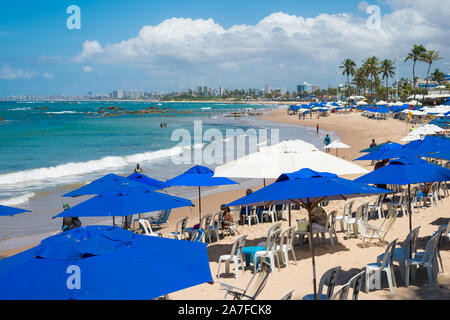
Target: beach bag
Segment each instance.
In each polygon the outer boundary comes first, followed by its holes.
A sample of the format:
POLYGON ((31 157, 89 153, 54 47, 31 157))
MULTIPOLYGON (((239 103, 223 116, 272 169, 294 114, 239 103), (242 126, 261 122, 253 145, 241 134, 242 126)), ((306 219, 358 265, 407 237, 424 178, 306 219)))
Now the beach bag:
POLYGON ((304 220, 297 220, 297 231, 302 232, 308 232, 309 227, 308 229, 309 224, 308 221, 304 220))

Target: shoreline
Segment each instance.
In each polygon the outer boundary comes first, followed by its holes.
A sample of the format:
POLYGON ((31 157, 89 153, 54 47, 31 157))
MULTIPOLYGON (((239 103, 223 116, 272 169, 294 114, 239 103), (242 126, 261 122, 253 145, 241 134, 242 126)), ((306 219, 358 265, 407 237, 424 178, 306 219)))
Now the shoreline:
MULTIPOLYGON (((318 119, 321 129, 330 129, 340 136, 342 141, 352 146, 343 156, 350 160, 374 138, 379 144, 387 136, 394 142, 403 137, 404 129, 397 120, 377 121, 364 118, 358 113, 338 115, 307 121, 300 121, 294 116, 287 116, 285 110, 276 110, 264 118, 268 122, 295 124, 305 126, 315 126, 318 119)), ((331 246, 328 240, 316 247, 316 255, 317 279, 327 270, 338 265, 342 267, 339 286, 366 267, 367 263, 376 262, 376 257, 385 250, 386 245, 374 241, 363 246, 359 238, 345 238, 345 233, 341 232, 337 225, 338 238, 335 246, 331 246)), ((289 290, 295 289, 293 299, 297 300, 311 292, 312 276, 311 255, 307 245, 302 248, 294 247, 297 262, 290 260, 289 266, 283 267, 272 275, 258 299, 269 300, 276 300, 289 290)), ((214 285, 204 284, 171 293, 170 300, 217 300, 224 297, 217 280, 239 287, 245 287, 253 275, 248 268, 245 272, 239 271, 239 280, 232 275, 217 279, 216 273, 220 256, 228 253, 236 237, 228 236, 207 246, 208 253, 214 285)), ((399 287, 392 293, 388 290, 386 280, 382 277, 382 289, 370 293, 360 292, 359 300, 434 299, 450 299, 450 277, 445 273, 441 273, 438 278, 439 284, 438 288, 428 288, 426 272, 417 271, 417 279, 406 289, 400 278, 398 266, 394 268, 399 287)), ((421 226, 418 242, 419 251, 423 249, 430 236, 437 228, 437 221, 450 219, 448 208, 450 204, 450 198, 445 198, 439 206, 422 209, 413 216, 413 226, 421 226)), ((245 188, 223 192, 219 187, 217 193, 202 197, 202 214, 217 212, 223 203, 228 203, 245 195, 245 188)), ((165 237, 174 230, 177 219, 188 215, 188 227, 198 223, 198 207, 192 208, 181 208, 173 210, 169 220, 169 226, 160 231, 165 237)), ((265 239, 270 223, 261 223, 250 227, 246 225, 238 227, 239 233, 247 235, 247 246, 253 246, 265 239)), ((401 216, 397 220, 386 238, 387 243, 397 238, 402 242, 407 234, 409 218, 401 216)), ((445 270, 449 269, 450 254, 448 242, 440 248, 445 270)), ((341 214, 345 200, 335 200, 326 207, 327 213, 335 209, 341 214)), ((303 219, 307 216, 304 210, 297 211, 292 210, 293 226, 296 219, 303 219)), ((373 202, 376 196, 355 199, 354 208, 368 201, 373 202)), ((0 252, 0 256, 13 255, 33 246, 0 252)), ((358 161, 357 164, 372 170, 369 161, 358 161)), ((379 226, 382 221, 373 219, 372 224, 379 226)), ((282 229, 287 229, 288 221, 282 221, 282 229)), ((198 206, 198 200, 194 199, 193 203, 198 206)), ((253 188, 256 190, 262 187, 262 180, 260 186, 253 188)), ((295 139, 302 137, 291 137, 295 139)))
MULTIPOLYGON (((233 191, 221 191, 220 189, 202 197, 202 212, 215 212, 219 209, 221 204, 230 202, 245 194, 246 187, 239 188, 233 191), (228 197, 225 195, 230 193, 234 196, 228 197), (210 201, 215 204, 209 205, 210 201)), ((281 110, 266 110, 266 114, 262 120, 277 124, 299 125, 303 127, 314 127, 317 119, 298 121, 296 116, 289 116, 286 120, 286 110, 280 109, 281 110)), ((15 236, 9 237, 0 241, 0 247, 3 242, 9 244, 7 250, 0 249, 0 256, 9 256, 21 252, 24 248, 28 249, 39 244, 37 243, 30 244, 24 246, 19 244, 17 248, 12 248, 11 242, 17 240, 21 243, 21 239, 40 238, 47 234, 48 237, 48 232, 43 232, 45 233, 20 236, 15 236)), ((345 142, 348 135, 353 135, 352 130, 349 134, 346 127, 336 127, 333 123, 337 117, 343 116, 348 118, 349 114, 343 115, 332 115, 331 117, 321 118, 318 120, 322 130, 333 132, 340 136, 342 141, 345 142)), ((171 232, 170 228, 173 228, 176 221, 183 216, 187 215, 195 221, 198 215, 197 210, 199 200, 195 197, 192 201, 197 206, 191 209, 183 208, 173 210, 169 220, 169 226, 163 229, 163 234, 171 232)), ((67 185, 59 186, 58 189, 62 188, 66 189, 70 186, 81 185, 79 183, 67 185)), ((258 185, 255 181, 255 191, 263 186, 262 182, 258 185)), ((363 167, 370 170, 370 166, 359 163, 363 167)), ((358 114, 354 113, 361 119, 365 119, 358 114)), ((290 137, 290 139, 297 139, 297 137, 290 137)), ((357 178, 356 177, 347 177, 349 178, 357 178)), ((346 158, 345 154, 342 158, 346 158)))

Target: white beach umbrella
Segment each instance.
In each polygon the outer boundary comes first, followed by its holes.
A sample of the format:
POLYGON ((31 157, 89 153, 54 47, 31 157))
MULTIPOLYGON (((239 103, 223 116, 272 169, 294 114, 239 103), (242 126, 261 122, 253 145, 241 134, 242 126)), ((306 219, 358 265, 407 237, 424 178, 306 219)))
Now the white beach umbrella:
POLYGON ((338 156, 338 149, 347 149, 351 148, 351 147, 343 143, 339 140, 335 140, 337 141, 334 141, 327 146, 322 147, 325 149, 336 149, 336 156, 338 156))
POLYGON ((382 100, 378 102, 377 105, 387 105, 388 103, 382 100))
POLYGON ((355 104, 360 105, 366 105, 368 104, 364 101, 359 101, 355 104))
POLYGON ((412 135, 408 135, 402 139, 400 140, 403 142, 409 142, 419 140, 421 139, 421 136, 420 135, 416 135, 410 134, 412 135))
POLYGON ((259 151, 229 162, 215 169, 215 177, 244 178, 277 179, 281 174, 295 172, 305 168, 320 172, 330 172, 338 175, 361 174, 370 172, 352 162, 344 160, 329 154, 321 151, 313 145, 301 140, 287 140, 277 145, 261 148, 259 151))

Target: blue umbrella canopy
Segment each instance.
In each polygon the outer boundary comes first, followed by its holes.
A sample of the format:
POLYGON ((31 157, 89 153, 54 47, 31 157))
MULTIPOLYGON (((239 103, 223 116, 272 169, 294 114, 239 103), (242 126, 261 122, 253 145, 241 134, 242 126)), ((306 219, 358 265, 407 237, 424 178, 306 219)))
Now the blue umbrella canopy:
MULTIPOLYGON (((450 170, 436 165, 430 164, 424 160, 419 158, 399 158, 401 159, 391 161, 388 165, 372 172, 353 181, 362 183, 381 184, 408 185, 408 199, 410 199, 410 185, 418 183, 430 183, 435 182, 450 181, 450 170)), ((408 211, 410 230, 412 230, 412 217, 411 202, 408 200, 408 211)))
MULTIPOLYGON (((318 172, 308 169, 303 169, 297 172, 280 176, 278 180, 274 183, 247 196, 228 204, 228 206, 253 205, 257 205, 270 203, 276 204, 295 203, 304 207, 308 210, 310 234, 310 239, 313 239, 311 215, 311 210, 321 201, 326 199, 335 200, 333 199, 345 200, 352 197, 371 195, 382 193, 391 193, 391 191, 377 188, 341 178, 334 174, 328 173, 318 172)), ((311 241, 312 247, 313 282, 314 296, 316 296, 316 274, 313 241, 311 241)))
POLYGON ((59 214, 55 217, 117 217, 143 213, 189 206, 194 206, 190 200, 157 192, 145 190, 126 185, 122 185, 113 190, 104 193, 87 200, 59 214))
POLYGON ((377 150, 356 159, 354 161, 365 160, 378 160, 393 159, 403 157, 413 157, 418 155, 417 152, 404 146, 399 147, 396 145, 391 146, 387 145, 382 147, 377 150))
POLYGON ((391 161, 388 165, 354 180, 354 182, 376 184, 385 184, 404 185, 420 183, 428 183, 446 181, 450 181, 450 170, 437 165, 430 164, 424 160, 417 158, 402 158, 400 159, 391 161))
POLYGON ((429 154, 425 157, 440 159, 450 161, 450 151, 443 151, 445 152, 440 152, 429 154))
POLYGON ((12 216, 24 213, 29 212, 31 211, 27 210, 16 208, 0 205, 0 216, 12 216))
POLYGON ((392 149, 396 147, 400 148, 403 145, 396 143, 395 143, 388 141, 389 142, 382 143, 374 147, 369 148, 359 151, 362 153, 368 153, 376 151, 383 148, 384 147, 392 149))
POLYGON ((124 177, 113 174, 109 174, 92 182, 84 186, 63 195, 63 197, 76 197, 90 195, 95 195, 102 194, 109 191, 122 185, 129 185, 135 187, 141 188, 143 190, 157 190, 158 188, 147 184, 143 184, 124 177))
POLYGON ((180 186, 195 186, 199 187, 204 186, 219 186, 224 185, 239 184, 234 181, 227 178, 217 177, 213 177, 215 172, 206 167, 200 166, 195 166, 188 170, 184 173, 176 177, 171 179, 166 182, 167 187, 180 186))
POLYGON ((441 138, 429 135, 422 140, 413 141, 405 145, 404 147, 411 150, 420 155, 426 157, 430 153, 450 150, 450 140, 445 138, 441 138))
POLYGON ((292 200, 300 200, 305 203, 310 203, 319 199, 326 198, 329 200, 340 200, 354 197, 367 196, 382 193, 392 193, 392 191, 377 188, 353 181, 340 178, 336 174, 318 172, 308 169, 303 169, 297 172, 280 176, 278 180, 274 183, 247 196, 228 204, 229 206, 254 205, 266 204, 268 202, 272 202, 276 204, 283 204, 292 203, 292 200))
POLYGON ((206 244, 140 235, 119 228, 108 226, 90 226, 72 230, 43 240, 39 246, 12 257, 0 261, 0 300, 65 300, 69 299, 84 300, 147 300, 204 283, 212 281, 206 244))
POLYGON ((198 187, 199 197, 199 219, 201 222, 201 192, 200 187, 205 186, 216 186, 238 184, 238 183, 230 179, 222 177, 213 177, 215 172, 206 167, 197 165, 188 170, 184 173, 174 178, 167 181, 166 184, 167 187, 178 186, 194 186, 198 187))
POLYGON ((161 190, 165 188, 166 188, 166 183, 162 181, 157 180, 142 174, 138 173, 135 173, 127 177, 130 180, 148 185, 154 188, 154 190, 161 190))

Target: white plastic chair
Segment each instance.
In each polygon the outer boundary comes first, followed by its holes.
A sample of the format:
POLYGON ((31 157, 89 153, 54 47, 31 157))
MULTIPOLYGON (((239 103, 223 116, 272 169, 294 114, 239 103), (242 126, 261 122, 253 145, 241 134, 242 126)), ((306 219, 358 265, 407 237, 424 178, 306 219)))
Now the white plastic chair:
POLYGON ((406 262, 406 273, 405 277, 406 283, 406 287, 410 287, 409 286, 410 279, 409 279, 411 267, 414 267, 412 274, 412 280, 415 281, 416 271, 416 267, 423 267, 427 269, 429 283, 430 287, 434 287, 435 281, 437 274, 434 264, 434 255, 437 248, 437 244, 439 240, 439 233, 435 233, 428 242, 423 252, 417 252, 413 258, 409 258, 406 262))
POLYGON ((239 277, 239 262, 243 271, 244 271, 244 267, 242 254, 242 250, 245 245, 246 241, 247 235, 242 235, 235 240, 232 246, 231 253, 228 255, 224 255, 220 256, 218 264, 217 278, 220 279, 220 267, 223 262, 225 263, 226 273, 229 274, 229 267, 231 262, 235 263, 234 264, 235 270, 235 276, 237 280, 239 277))
POLYGON ((373 204, 368 204, 368 208, 372 217, 377 213, 378 215, 378 219, 381 219, 383 216, 383 210, 382 206, 384 197, 385 199, 385 194, 380 194, 377 198, 373 204))
POLYGON ((377 239, 382 242, 383 242, 390 229, 391 229, 396 220, 398 212, 394 209, 391 209, 387 218, 385 219, 380 227, 378 227, 368 224, 367 221, 361 219, 359 222, 360 231, 360 235, 363 240, 363 245, 366 239, 370 239, 371 242, 373 239, 377 239))
POLYGON ((319 231, 318 233, 321 235, 324 242, 326 241, 326 239, 325 235, 328 233, 330 240, 331 246, 334 246, 334 236, 337 240, 338 238, 335 230, 336 218, 336 212, 331 212, 328 216, 326 225, 325 226, 325 231, 319 231))
POLYGON ((407 207, 407 199, 408 201, 407 189, 405 189, 402 193, 397 201, 388 202, 389 211, 392 209, 394 209, 402 212, 403 216, 407 216, 408 212, 407 207))
POLYGON ((352 295, 351 300, 358 300, 359 294, 362 288, 362 284, 364 283, 365 275, 365 271, 363 271, 361 272, 350 279, 349 282, 350 287, 352 290, 352 295))
POLYGON ((436 199, 436 188, 437 184, 435 183, 433 183, 430 188, 428 193, 422 197, 423 207, 427 206, 427 204, 429 201, 432 207, 436 207, 438 203, 438 202, 436 199))
POLYGON ((256 266, 259 258, 260 259, 264 259, 268 258, 269 260, 272 272, 276 273, 275 272, 276 263, 278 263, 278 269, 280 269, 280 263, 279 258, 277 252, 277 244, 281 231, 280 229, 277 230, 272 232, 268 238, 266 242, 265 250, 255 252, 254 258, 254 262, 255 272, 256 274, 256 266))
POLYGON ((348 201, 350 202, 345 203, 343 210, 343 215, 341 216, 336 216, 336 221, 339 221, 340 223, 341 228, 341 232, 343 232, 346 230, 344 224, 344 217, 347 216, 351 216, 352 212, 352 208, 354 203, 354 200, 348 201))
MULTIPOLYGON (((341 270, 341 269, 340 265, 327 271, 323 274, 319 283, 319 285, 317 293, 317 300, 329 300, 333 295, 337 280, 338 280, 339 274, 341 270), (327 293, 325 294, 322 293, 325 285, 326 287, 327 285, 327 293)), ((314 300, 314 294, 309 294, 305 296, 304 295, 303 300, 314 300)))
POLYGON ((363 210, 365 210, 365 205, 367 204, 362 204, 357 208, 356 213, 354 219, 351 214, 345 215, 344 220, 347 225, 347 238, 351 237, 350 236, 350 231, 352 227, 355 237, 358 237, 358 222, 361 218, 362 220, 363 210))
MULTIPOLYGON (((402 248, 395 248, 393 254, 392 262, 398 262, 399 266, 400 274, 403 282, 405 283, 405 274, 406 262, 410 256, 410 252, 415 255, 416 251, 416 244, 420 229, 420 226, 414 229, 409 233, 404 242, 402 248)), ((384 254, 382 254, 377 257, 377 262, 381 262, 384 258, 384 254)))
POLYGON ((277 217, 276 210, 275 211, 276 206, 275 205, 271 205, 269 209, 262 211, 261 216, 262 214, 262 220, 265 221, 269 219, 267 218, 270 218, 272 223, 276 222, 277 221, 277 217))
POLYGON ((234 300, 255 300, 259 295, 262 291, 267 283, 270 275, 270 266, 267 262, 263 261, 257 272, 253 276, 250 281, 245 288, 241 288, 220 282, 220 290, 225 290, 226 292, 224 297, 224 301, 228 295, 232 295, 234 300))
POLYGON ((350 288, 350 283, 346 283, 346 284, 342 286, 331 296, 329 300, 347 300, 350 288))
POLYGON ((381 289, 381 271, 385 271, 388 282, 390 291, 393 292, 393 286, 397 287, 392 261, 393 254, 395 247, 398 238, 389 244, 386 249, 384 255, 382 262, 378 263, 371 263, 366 266, 366 292, 368 293, 373 288, 377 289, 381 289))
POLYGON ((187 225, 188 219, 188 217, 182 217, 184 218, 180 218, 176 223, 175 231, 169 233, 169 237, 179 240, 183 240, 186 239, 184 231, 187 225))
POLYGON ((281 300, 292 300, 294 291, 296 290, 294 289, 293 289, 289 291, 283 295, 280 299, 281 300))
POLYGON ((139 219, 139 223, 140 223, 144 231, 144 234, 148 236, 162 237, 162 234, 160 233, 154 233, 151 227, 149 222, 147 220, 143 219, 139 219))
POLYGON ((256 245, 259 247, 265 247, 267 242, 267 238, 268 240, 270 236, 274 231, 280 230, 281 228, 282 223, 275 223, 277 224, 273 224, 268 230, 266 238, 266 241, 261 242, 256 245))
POLYGON ((286 266, 289 266, 289 252, 292 252, 292 254, 294 258, 295 263, 297 266, 297 262, 293 245, 295 236, 295 230, 296 228, 297 227, 293 226, 283 231, 280 235, 280 243, 277 247, 277 252, 283 256, 284 256, 283 260, 286 266))
POLYGON ((260 223, 259 218, 257 212, 257 207, 256 207, 252 209, 250 213, 247 213, 247 209, 246 208, 246 213, 244 215, 245 220, 248 222, 248 226, 250 227, 252 222, 252 220, 256 220, 256 224, 258 224, 260 223))
POLYGON ((200 229, 204 231, 205 235, 205 240, 207 236, 208 238, 208 243, 211 243, 211 236, 212 230, 211 232, 210 227, 212 220, 212 214, 204 214, 206 215, 202 216, 200 223, 200 229))
MULTIPOLYGON (((221 211, 219 211, 213 215, 212 218, 211 223, 208 228, 208 233, 213 234, 216 241, 220 240, 219 239, 219 230, 222 230, 222 224, 221 217, 223 216, 223 212, 221 211)), ((222 235, 223 233, 223 231, 222 231, 222 235)))

